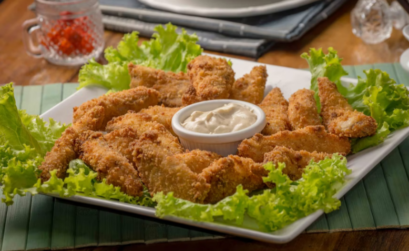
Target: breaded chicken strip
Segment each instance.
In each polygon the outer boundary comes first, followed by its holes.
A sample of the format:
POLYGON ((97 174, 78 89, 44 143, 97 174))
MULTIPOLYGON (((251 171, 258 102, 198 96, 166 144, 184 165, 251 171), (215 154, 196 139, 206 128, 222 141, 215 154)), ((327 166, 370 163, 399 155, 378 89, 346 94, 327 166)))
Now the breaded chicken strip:
POLYGON ((316 102, 314 98, 314 93, 312 90, 302 89, 296 92, 291 96, 289 100, 288 113, 289 120, 292 130, 300 129, 308 126, 321 125, 321 120, 317 109, 316 102))
POLYGON ((124 115, 116 117, 109 121, 105 129, 105 130, 109 132, 120 129, 129 127, 136 131, 138 135, 141 135, 152 130, 166 130, 165 126, 154 121, 151 116, 145 113, 137 113, 130 111, 124 115))
POLYGON ((242 77, 236 80, 233 86, 230 97, 232 99, 240 100, 248 102, 255 104, 258 104, 262 102, 264 95, 265 86, 268 75, 265 66, 255 66, 248 75, 247 73, 242 77))
POLYGON ((205 179, 194 172, 188 166, 192 159, 188 157, 189 153, 183 153, 183 150, 177 139, 166 131, 151 131, 141 136, 139 140, 135 141, 133 145, 134 153, 133 151, 134 160, 138 168, 142 180, 152 195, 159 192, 169 193, 173 192, 175 197, 195 202, 202 203, 206 197, 210 188, 205 179))
POLYGON ((241 144, 239 145, 238 150, 240 156, 252 158, 255 162, 262 162, 264 158, 264 154, 273 150, 277 146, 284 146, 292 149, 296 151, 304 150, 310 152, 336 153, 347 155, 351 149, 351 145, 348 138, 343 138, 333 134, 327 133, 324 126, 307 126, 307 127, 293 131, 284 131, 268 136, 264 136, 260 134, 257 134, 251 138, 243 140, 241 144))
POLYGON ((212 162, 221 158, 223 157, 213 152, 212 152, 201 150, 193 150, 191 151, 186 153, 180 154, 180 156, 184 161, 191 171, 198 174, 202 172, 205 168, 209 167, 212 162))
POLYGON ((215 203, 230 195, 234 194, 238 185, 242 184, 244 189, 250 190, 249 192, 263 188, 265 186, 260 175, 253 174, 253 169, 258 169, 259 164, 248 158, 244 158, 230 154, 228 157, 222 158, 215 161, 207 168, 204 169, 200 175, 205 178, 207 183, 211 185, 207 198, 205 199, 205 203, 215 203))
POLYGON ((173 131, 171 123, 173 117, 175 113, 181 109, 181 107, 176 107, 172 108, 170 107, 166 107, 162 105, 163 106, 152 106, 146 109, 142 109, 139 113, 145 113, 151 116, 153 121, 155 121, 165 126, 167 130, 169 130, 173 135, 177 136, 173 131))
POLYGON ((319 95, 322 108, 321 111, 321 115, 323 119, 323 123, 329 132, 337 135, 343 137, 359 138, 374 135, 377 129, 377 124, 375 119, 353 109, 349 104, 345 97, 344 97, 339 93, 335 84, 325 77, 318 78, 318 83, 319 95))
POLYGON ((131 78, 131 88, 135 88, 139 86, 143 86, 155 89, 160 93, 160 103, 170 107, 177 107, 182 106, 182 96, 187 90, 190 85, 190 81, 188 75, 182 72, 178 73, 166 72, 148 67, 139 65, 135 65, 131 62, 128 67, 131 78))
POLYGON ((38 167, 41 172, 40 177, 44 183, 46 181, 50 178, 50 171, 57 170, 56 176, 60 178, 65 177, 69 162, 78 156, 74 150, 74 140, 78 137, 81 132, 88 130, 95 130, 101 127, 105 121, 105 117, 104 108, 100 106, 96 106, 91 108, 88 112, 64 131, 59 139, 55 143, 51 151, 47 153, 42 164, 38 167))
POLYGON ((113 148, 101 132, 85 131, 87 132, 82 133, 76 141, 76 148, 79 149, 79 158, 92 168, 94 171, 98 172, 98 180, 106 179, 107 184, 112 184, 121 188, 121 191, 132 196, 143 196, 143 186, 137 172, 133 166, 128 160, 127 158, 113 148))
POLYGON ((187 105, 200 101, 218 99, 225 99, 229 98, 232 86, 234 82, 234 72, 231 67, 225 59, 211 57, 209 56, 203 55, 197 57, 190 62, 187 67, 191 85, 182 98, 182 104, 187 105))
POLYGON ((290 128, 288 117, 288 103, 283 96, 281 90, 278 88, 273 88, 259 105, 259 107, 265 112, 267 124, 261 133, 265 135, 271 135, 276 133, 280 131, 289 130, 290 128))
POLYGON ((114 117, 122 115, 126 113, 130 110, 137 112, 144 108, 157 104, 159 99, 159 94, 156 90, 144 87, 139 87, 132 89, 101 96, 97 98, 88 101, 84 103, 78 107, 74 107, 74 111, 73 120, 74 123, 80 119, 87 111, 96 106, 102 106, 105 110, 105 120, 102 128, 97 129, 103 129, 108 121, 114 117))
POLYGON ((136 130, 135 130, 131 127, 125 127, 120 129, 111 132, 105 135, 104 134, 104 138, 108 144, 113 150, 118 152, 122 155, 127 158, 130 163, 133 164, 133 158, 132 153, 133 149, 130 146, 132 142, 138 139, 138 135, 136 130))
MULTIPOLYGON (((332 154, 315 152, 308 152, 303 150, 299 151, 295 151, 286 147, 276 146, 273 151, 264 154, 264 163, 272 162, 277 165, 280 163, 285 163, 286 167, 283 169, 283 173, 289 176, 290 179, 295 181, 301 178, 305 168, 310 162, 312 159, 316 162, 320 161, 328 157, 328 158, 332 157, 332 154)), ((269 175, 267 170, 266 170, 261 165, 253 171, 258 175, 265 176, 269 175)), ((271 188, 274 187, 273 183, 269 182, 265 184, 271 188)))

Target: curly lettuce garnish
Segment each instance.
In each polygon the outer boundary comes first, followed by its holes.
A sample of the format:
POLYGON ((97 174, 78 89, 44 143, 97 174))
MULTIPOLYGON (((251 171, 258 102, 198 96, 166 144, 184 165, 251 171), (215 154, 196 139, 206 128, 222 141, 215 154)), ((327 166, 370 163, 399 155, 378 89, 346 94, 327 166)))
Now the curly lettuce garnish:
POLYGON ((378 69, 374 70, 372 69, 364 71, 366 79, 358 77, 358 83, 347 87, 343 86, 340 80, 342 76, 347 75, 346 71, 342 67, 341 60, 338 56, 336 51, 329 47, 328 54, 324 54, 322 49, 310 49, 310 55, 305 53, 300 56, 304 58, 308 61, 312 76, 310 89, 315 91, 315 95, 318 105, 319 103, 317 81, 318 77, 327 77, 336 84, 338 90, 348 101, 353 108, 367 115, 371 116, 377 121, 378 127, 376 134, 372 136, 359 139, 354 139, 352 143, 352 152, 355 153, 369 147, 377 145, 383 142, 388 135, 395 130, 409 126, 409 90, 402 84, 398 85, 387 73, 378 69))
POLYGON ((29 115, 24 110, 18 110, 15 101, 12 83, 0 87, 0 176, 3 187, 3 196, 2 201, 9 205, 12 204, 15 195, 23 195, 27 193, 37 194, 35 186, 39 172, 37 168, 41 163, 46 152, 50 150, 63 131, 67 128, 67 125, 57 123, 52 119, 47 123, 37 116, 29 115))
POLYGON ((320 101, 318 95, 318 77, 327 77, 331 81, 337 84, 338 89, 343 88, 340 80, 342 76, 349 75, 343 68, 341 64, 342 59, 338 57, 337 52, 331 46, 328 50, 328 54, 324 54, 323 49, 310 48, 310 55, 304 53, 300 56, 308 61, 310 71, 312 76, 311 79, 311 85, 310 89, 316 92, 314 96, 316 100, 318 111, 319 113, 321 108, 320 101))
POLYGON ((56 176, 56 170, 50 171, 51 177, 47 182, 37 184, 38 192, 47 193, 57 193, 62 197, 69 197, 75 195, 81 195, 86 196, 120 201, 132 204, 136 204, 146 206, 153 206, 154 204, 147 191, 142 198, 134 197, 121 192, 119 187, 116 187, 111 184, 107 184, 105 180, 99 181, 97 179, 98 174, 87 166, 83 161, 77 159, 71 161, 67 170, 68 175, 65 179, 61 179, 56 176))
POLYGON ((194 58, 202 54, 203 49, 197 44, 198 38, 196 35, 188 35, 184 28, 179 35, 176 31, 177 27, 167 23, 166 27, 159 25, 153 29, 157 32, 153 34, 153 39, 144 42, 138 46, 138 32, 134 32, 130 34, 126 34, 118 45, 116 49, 109 47, 105 50, 105 57, 108 61, 108 65, 102 65, 91 59, 88 64, 83 66, 79 73, 79 78, 80 88, 91 85, 100 85, 112 91, 118 91, 130 88, 130 78, 128 70, 128 65, 130 62, 166 71, 179 72, 186 72, 188 63, 194 58))
POLYGON ((237 225, 243 224, 243 220, 246 215, 257 221, 260 230, 267 231, 273 231, 281 228, 320 209, 328 213, 339 208, 341 202, 332 196, 343 186, 345 176, 352 172, 346 167, 347 159, 335 153, 332 158, 328 158, 319 162, 312 162, 305 168, 305 172, 300 180, 293 182, 281 171, 285 168, 285 164, 281 163, 277 166, 270 162, 263 166, 269 173, 268 177, 263 178, 265 182, 272 182, 276 184, 275 188, 271 190, 265 190, 262 194, 250 196, 246 195, 248 192, 239 185, 235 194, 224 199, 213 205, 196 204, 191 202, 173 197, 172 192, 165 195, 161 192, 156 194, 152 199, 158 203, 156 207, 156 213, 159 218, 168 215, 176 216, 198 221, 206 221, 210 222, 214 221, 216 216, 223 217, 227 224, 232 221, 237 225))

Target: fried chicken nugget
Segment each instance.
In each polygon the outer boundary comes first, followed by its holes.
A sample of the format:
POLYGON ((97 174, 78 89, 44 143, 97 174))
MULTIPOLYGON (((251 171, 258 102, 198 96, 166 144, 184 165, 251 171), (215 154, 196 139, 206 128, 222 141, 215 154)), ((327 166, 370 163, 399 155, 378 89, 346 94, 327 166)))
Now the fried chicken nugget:
POLYGON ((314 93, 312 90, 302 89, 296 92, 290 97, 289 101, 288 112, 288 116, 292 131, 293 130, 300 129, 308 126, 321 125, 321 120, 317 109, 316 102, 314 98, 314 93))
POLYGON ((351 149, 351 145, 348 138, 339 137, 336 135, 328 133, 323 126, 307 126, 307 127, 293 131, 284 131, 268 136, 264 136, 260 134, 256 134, 252 138, 243 140, 238 148, 239 156, 248 157, 257 162, 262 162, 264 158, 264 154, 273 150, 277 146, 283 146, 297 151, 304 150, 310 152, 336 153, 343 155, 347 155, 351 149))
MULTIPOLYGON (((264 163, 272 162, 277 165, 280 163, 285 163, 286 167, 283 169, 283 173, 289 176, 290 179, 295 181, 301 178, 305 168, 310 162, 312 159, 316 162, 320 161, 328 157, 328 158, 332 157, 332 154, 315 152, 308 152, 303 150, 299 151, 295 151, 289 148, 280 146, 276 146, 273 151, 264 154, 264 163)), ((263 165, 259 165, 253 170, 257 175, 266 176, 268 175, 268 171, 264 169, 263 165)), ((268 181, 267 186, 271 188, 275 186, 268 181)))
POLYGON ((154 130, 146 133, 133 143, 133 151, 134 161, 138 168, 142 180, 152 195, 159 192, 165 192, 163 193, 173 192, 175 197, 188 200, 194 202, 202 203, 210 189, 210 185, 206 183, 205 179, 190 169, 188 165, 193 160, 187 156, 191 153, 183 153, 183 149, 176 138, 170 134, 167 130, 159 131, 154 130))
MULTIPOLYGON (((98 180, 106 179, 107 184, 112 184, 121 188, 121 191, 132 196, 143 196, 143 186, 137 171, 126 157, 112 147, 106 139, 113 138, 109 136, 105 138, 102 132, 86 131, 81 134, 75 143, 79 154, 79 158, 92 168, 94 171, 98 172, 98 180)), ((111 133, 116 135, 116 132, 111 133)))
POLYGON ((211 57, 209 56, 203 55, 197 57, 190 62, 187 67, 191 85, 187 91, 183 96, 182 101, 183 105, 188 105, 200 101, 218 99, 225 99, 229 98, 232 86, 234 82, 234 72, 231 67, 225 59, 211 57))
POLYGON ((177 107, 182 106, 182 96, 187 90, 190 85, 190 81, 188 75, 183 72, 176 73, 170 72, 166 72, 148 67, 139 65, 135 65, 131 62, 128 67, 131 78, 131 88, 135 88, 139 86, 143 86, 155 89, 160 93, 160 103, 170 107, 177 107))
POLYGON ((136 88, 122 91, 101 96, 97 98, 88 101, 84 103, 78 107, 74 107, 74 111, 73 120, 74 123, 80 119, 87 111, 93 107, 98 106, 104 107, 105 111, 105 120, 102 128, 97 129, 103 129, 108 121, 114 117, 122 115, 126 113, 130 110, 137 112, 144 108, 157 104, 159 99, 159 94, 156 90, 144 87, 138 87, 136 88))
POLYGON ((215 161, 208 167, 204 169, 200 175, 205 178, 207 183, 211 185, 207 196, 204 203, 215 203, 230 195, 234 194, 238 185, 242 184, 244 189, 251 191, 254 191, 265 187, 261 175, 257 175, 253 173, 253 169, 257 169, 260 164, 256 163, 250 158, 244 158, 230 154, 228 157, 222 158, 215 161))
POLYGON ((343 137, 359 138, 374 135, 377 129, 377 124, 375 119, 353 109, 349 104, 345 97, 344 97, 339 93, 335 84, 325 77, 318 78, 318 85, 320 101, 322 106, 321 115, 323 119, 323 123, 329 132, 337 135, 343 137))
POLYGON ((155 121, 165 126, 167 130, 168 130, 175 136, 177 136, 174 132, 172 128, 171 122, 173 117, 175 113, 181 109, 181 107, 176 107, 172 108, 170 107, 166 107, 162 105, 163 106, 152 106, 146 109, 142 109, 139 113, 145 113, 151 116, 153 121, 155 121))
POLYGON ((91 109, 75 123, 64 131, 61 136, 55 143, 51 151, 47 153, 42 164, 38 167, 41 172, 40 177, 44 183, 46 181, 50 178, 50 171, 57 170, 56 176, 60 178, 65 177, 69 162, 78 156, 74 150, 74 140, 78 137, 81 132, 88 130, 95 130, 103 125, 105 118, 104 108, 100 106, 96 106, 91 109))
POLYGON ((233 87, 230 96, 231 99, 241 100, 255 104, 258 104, 262 102, 264 95, 265 86, 268 75, 265 66, 255 66, 249 74, 245 74, 242 78, 237 79, 233 85, 233 87))
POLYGON ((288 103, 283 96, 281 90, 277 87, 270 91, 259 106, 264 112, 266 116, 267 123, 265 127, 261 133, 265 135, 271 135, 276 133, 280 131, 289 130, 290 128, 288 117, 288 103))

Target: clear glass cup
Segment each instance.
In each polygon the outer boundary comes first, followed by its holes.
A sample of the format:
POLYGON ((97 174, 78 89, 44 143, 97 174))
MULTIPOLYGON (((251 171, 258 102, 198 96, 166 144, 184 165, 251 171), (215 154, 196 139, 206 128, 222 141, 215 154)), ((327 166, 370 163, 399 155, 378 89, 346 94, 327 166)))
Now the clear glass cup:
POLYGON ((359 0, 357 4, 351 13, 351 18, 352 30, 354 34, 362 39, 365 43, 372 44, 376 44, 388 39, 391 35, 393 27, 400 30, 409 23, 409 16, 399 3, 395 1, 389 6, 388 2, 385 0, 359 0))
POLYGON ((98 0, 65 0, 61 1, 45 0, 35 0, 36 12, 37 17, 33 19, 28 20, 23 23, 23 39, 26 50, 31 56, 44 58, 53 64, 62 65, 80 65, 85 63, 92 58, 98 58, 104 47, 104 33, 102 19, 102 15, 99 8, 99 4, 98 0))

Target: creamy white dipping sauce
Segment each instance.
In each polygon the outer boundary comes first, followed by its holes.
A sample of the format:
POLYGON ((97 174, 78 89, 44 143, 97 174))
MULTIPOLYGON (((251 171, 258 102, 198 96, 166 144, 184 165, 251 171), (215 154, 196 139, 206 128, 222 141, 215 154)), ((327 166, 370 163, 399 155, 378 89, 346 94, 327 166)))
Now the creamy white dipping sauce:
POLYGON ((219 134, 239 131, 248 127, 255 123, 257 119, 257 117, 250 108, 232 103, 230 103, 214 110, 205 112, 199 111, 194 111, 182 124, 183 127, 188 130, 200 133, 211 134, 219 134))

